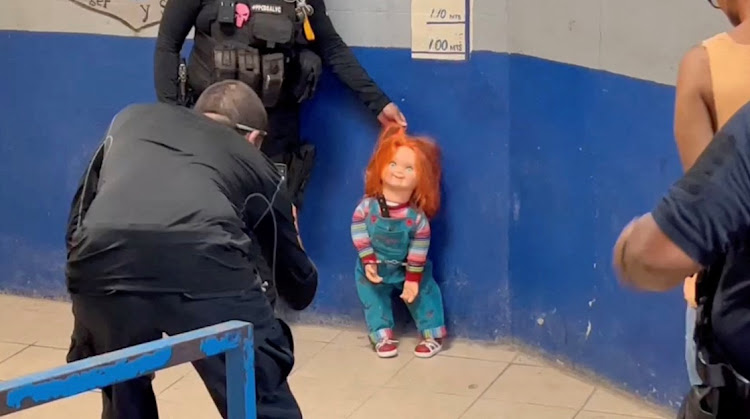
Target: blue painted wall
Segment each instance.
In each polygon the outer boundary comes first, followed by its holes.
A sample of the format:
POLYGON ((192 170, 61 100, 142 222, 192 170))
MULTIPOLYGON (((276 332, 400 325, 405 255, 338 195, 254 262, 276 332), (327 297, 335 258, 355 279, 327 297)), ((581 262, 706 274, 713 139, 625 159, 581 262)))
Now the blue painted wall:
MULTIPOLYGON (((678 291, 666 296, 639 295, 620 289, 610 269, 610 249, 621 227, 634 216, 648 210, 680 170, 671 134, 672 88, 587 69, 521 56, 478 52, 466 63, 411 61, 409 51, 359 48, 354 50, 370 73, 404 110, 413 132, 433 136, 444 147, 444 210, 433 223, 434 241, 431 251, 445 299, 450 331, 455 335, 488 340, 514 338, 589 369, 621 385, 667 405, 679 400, 686 385, 683 358, 683 306, 678 291)), ((8 59, 0 69, 0 80, 11 80, 0 99, 0 290, 50 297, 65 297, 63 236, 69 201, 82 171, 112 116, 127 103, 154 100, 152 81, 153 39, 0 31, 0 48, 8 59)), ((319 147, 319 156, 301 218, 304 243, 321 270, 321 287, 311 311, 322 317, 361 321, 363 315, 351 280, 355 254, 349 238, 349 220, 362 190, 362 174, 377 134, 377 122, 338 81, 327 75, 303 117, 305 136, 319 147)))
POLYGON ((650 210, 668 186, 681 172, 672 134, 673 88, 579 67, 559 64, 534 58, 513 56, 510 71, 511 122, 510 131, 510 151, 511 207, 509 273, 511 288, 512 335, 522 341, 585 366, 630 389, 667 405, 678 402, 687 388, 684 361, 684 304, 679 290, 668 295, 638 294, 624 290, 617 282, 611 267, 612 246, 623 226, 634 217, 650 210))

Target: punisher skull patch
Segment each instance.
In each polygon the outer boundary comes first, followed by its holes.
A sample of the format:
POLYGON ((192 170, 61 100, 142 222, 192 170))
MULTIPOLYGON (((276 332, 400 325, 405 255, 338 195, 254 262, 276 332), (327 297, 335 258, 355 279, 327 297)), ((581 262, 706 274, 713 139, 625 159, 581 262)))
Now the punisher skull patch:
POLYGON ((247 4, 241 3, 237 3, 235 7, 235 22, 237 28, 241 28, 246 24, 250 17, 250 9, 247 4))

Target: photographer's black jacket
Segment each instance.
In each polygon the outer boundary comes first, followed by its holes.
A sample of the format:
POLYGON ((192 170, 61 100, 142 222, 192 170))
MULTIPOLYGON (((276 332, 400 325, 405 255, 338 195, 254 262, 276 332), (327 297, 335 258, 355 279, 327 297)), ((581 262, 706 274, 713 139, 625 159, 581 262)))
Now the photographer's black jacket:
POLYGON ((302 309, 311 303, 317 288, 317 271, 298 242, 289 200, 284 193, 277 193, 281 179, 271 162, 254 146, 232 129, 186 108, 161 103, 128 106, 114 118, 102 144, 86 169, 72 203, 66 235, 68 257, 66 270, 69 292, 74 293, 104 293, 118 291, 182 293, 192 295, 224 295, 242 292, 258 284, 256 267, 249 254, 251 240, 257 239, 266 260, 275 262, 276 280, 279 293, 293 308, 302 309), (271 212, 263 197, 273 203, 271 212))

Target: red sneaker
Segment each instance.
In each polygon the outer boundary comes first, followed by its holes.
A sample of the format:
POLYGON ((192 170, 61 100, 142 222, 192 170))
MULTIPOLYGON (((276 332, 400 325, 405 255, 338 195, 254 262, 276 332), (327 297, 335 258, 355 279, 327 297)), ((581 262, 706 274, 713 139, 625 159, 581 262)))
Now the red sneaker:
POLYGON ((398 353, 397 341, 388 338, 384 338, 375 344, 375 350, 378 356, 382 358, 388 358, 395 357, 398 353))
POLYGON ((442 338, 436 339, 425 339, 420 342, 416 347, 414 351, 415 356, 422 358, 430 358, 437 354, 442 348, 442 338))

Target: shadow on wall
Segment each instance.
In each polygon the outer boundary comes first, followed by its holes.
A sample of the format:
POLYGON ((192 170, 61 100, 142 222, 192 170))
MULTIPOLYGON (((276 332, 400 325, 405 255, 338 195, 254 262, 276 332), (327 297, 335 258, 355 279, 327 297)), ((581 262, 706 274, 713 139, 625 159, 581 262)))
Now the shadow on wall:
MULTIPOLYGON (((515 338, 584 367, 663 405, 675 405, 687 386, 683 364, 683 305, 678 294, 644 296, 625 291, 618 286, 610 268, 611 246, 621 227, 632 217, 648 210, 680 171, 671 133, 672 88, 577 67, 525 57, 476 52, 467 63, 412 61, 408 50, 358 49, 354 51, 371 74, 407 114, 412 133, 433 136, 444 149, 444 208, 433 224, 432 255, 444 297, 451 335, 488 340, 515 338)), ((153 39, 38 33, 3 32, 0 47, 10 59, 0 69, 0 79, 10 80, 0 98, 0 288, 5 291, 51 297, 64 297, 64 227, 74 187, 113 115, 128 103, 154 100, 152 81, 153 39)), ((363 172, 378 134, 377 122, 338 81, 326 74, 319 93, 303 115, 304 136, 317 145, 319 157, 301 216, 302 239, 321 271, 319 294, 310 313, 320 319, 362 322, 362 311, 352 281, 356 255, 349 234, 351 215, 363 191, 363 172)))

